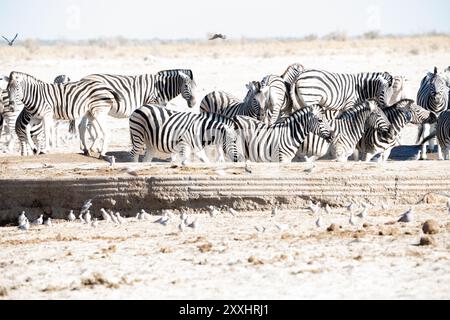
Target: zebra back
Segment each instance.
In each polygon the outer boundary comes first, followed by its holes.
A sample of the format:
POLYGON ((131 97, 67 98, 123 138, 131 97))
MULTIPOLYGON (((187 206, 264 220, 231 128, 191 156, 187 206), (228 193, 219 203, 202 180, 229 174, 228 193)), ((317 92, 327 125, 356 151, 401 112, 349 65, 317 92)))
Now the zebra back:
POLYGON ((285 117, 289 116, 292 112, 292 103, 290 99, 289 91, 283 78, 275 75, 268 75, 262 79, 261 84, 261 89, 265 95, 265 103, 261 111, 263 115, 263 121, 269 124, 276 122, 279 117, 285 117))

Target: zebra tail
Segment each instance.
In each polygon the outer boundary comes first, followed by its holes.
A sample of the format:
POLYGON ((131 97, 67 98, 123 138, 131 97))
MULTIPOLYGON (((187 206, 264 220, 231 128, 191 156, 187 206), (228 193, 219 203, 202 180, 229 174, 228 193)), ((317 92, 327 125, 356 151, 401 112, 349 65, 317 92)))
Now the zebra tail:
POLYGON ((75 120, 70 120, 69 125, 69 133, 74 135, 75 134, 77 133, 76 122, 75 120))
POLYGON ((436 131, 433 132, 422 140, 419 145, 421 145, 422 147, 422 145, 436 136, 436 131))

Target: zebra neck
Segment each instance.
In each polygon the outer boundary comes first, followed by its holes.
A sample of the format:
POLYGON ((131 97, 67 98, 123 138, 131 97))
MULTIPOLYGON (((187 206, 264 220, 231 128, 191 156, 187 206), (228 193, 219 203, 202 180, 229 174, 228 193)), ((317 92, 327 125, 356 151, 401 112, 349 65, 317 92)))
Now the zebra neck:
POLYGON ((361 73, 356 75, 356 84, 357 82, 356 88, 359 102, 368 99, 373 99, 378 98, 380 89, 382 84, 379 78, 379 75, 375 73, 361 73))
POLYGON ((336 136, 344 136, 353 141, 356 142, 363 136, 366 122, 371 113, 369 107, 364 107, 354 112, 354 110, 350 111, 355 113, 353 114, 344 113, 342 118, 339 118, 335 120, 332 120, 330 124, 335 133, 336 136))
POLYGON ((173 99, 181 93, 182 78, 178 75, 172 76, 174 75, 161 75, 156 77, 155 84, 157 94, 158 98, 167 102, 173 99))
POLYGON ((280 125, 280 130, 286 130, 289 126, 290 130, 290 134, 292 139, 292 145, 299 148, 305 139, 307 134, 310 130, 308 115, 312 115, 304 109, 302 109, 303 112, 297 112, 292 115, 285 120, 285 124, 282 122, 276 125, 280 125))

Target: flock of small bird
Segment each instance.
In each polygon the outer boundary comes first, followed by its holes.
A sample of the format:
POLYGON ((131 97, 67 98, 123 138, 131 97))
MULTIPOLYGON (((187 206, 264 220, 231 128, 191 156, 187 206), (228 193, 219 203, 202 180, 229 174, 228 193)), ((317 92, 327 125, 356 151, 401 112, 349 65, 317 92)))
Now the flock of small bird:
MULTIPOLYGON (((361 209, 355 203, 351 202, 346 208, 349 215, 349 224, 353 226, 357 225, 357 218, 363 220, 369 216, 370 205, 361 202, 361 209)), ((317 216, 315 222, 316 228, 322 228, 324 225, 323 210, 329 215, 333 213, 333 209, 327 203, 323 207, 320 201, 316 203, 310 200, 307 205, 307 209, 317 216)), ((18 216, 18 229, 27 231, 31 225, 41 225, 52 226, 52 221, 50 217, 44 220, 43 213, 37 219, 30 222, 26 216, 25 210, 18 216)), ((92 217, 90 210, 92 203, 92 199, 88 199, 83 205, 78 216, 78 220, 82 223, 96 228, 99 224, 98 218, 92 217)), ((114 210, 101 208, 100 211, 103 221, 117 225, 125 223, 125 218, 121 216, 120 212, 114 212, 114 210)), ((178 226, 179 232, 184 232, 187 228, 198 229, 200 225, 198 218, 191 219, 186 212, 182 211, 179 216, 181 221, 178 226)), ((174 219, 175 215, 171 210, 164 209, 162 216, 152 222, 166 227, 170 221, 174 219)), ((414 211, 411 206, 407 211, 402 214, 396 222, 409 223, 414 221, 414 211)), ((142 208, 134 217, 138 220, 150 220, 152 216, 142 208)), ((216 206, 207 206, 210 218, 214 218, 220 215, 221 211, 216 206)), ((283 231, 288 230, 288 224, 276 223, 273 223, 278 230, 283 231)), ((77 220, 73 209, 67 215, 68 222, 73 222, 77 220)), ((239 217, 239 212, 229 206, 228 213, 234 217, 239 217)), ((271 218, 278 216, 278 207, 274 207, 271 212, 271 218)), ((255 226, 255 230, 262 233, 268 229, 264 226, 255 226)), ((450 214, 450 198, 448 198, 447 205, 447 209, 450 214)), ((385 204, 382 205, 383 210, 390 208, 385 204)))

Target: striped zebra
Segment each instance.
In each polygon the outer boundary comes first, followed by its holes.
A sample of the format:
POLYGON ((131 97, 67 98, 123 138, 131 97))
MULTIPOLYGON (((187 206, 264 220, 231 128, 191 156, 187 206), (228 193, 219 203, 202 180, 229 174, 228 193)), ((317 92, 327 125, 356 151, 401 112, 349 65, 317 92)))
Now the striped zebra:
POLYGON ((327 71, 319 70, 306 70, 301 73, 295 82, 291 89, 291 98, 293 103, 294 111, 307 105, 312 105, 316 104, 327 110, 344 110, 359 102, 369 99, 375 99, 382 105, 386 105, 385 100, 385 93, 392 85, 392 76, 386 72, 347 74, 332 73, 327 71))
POLYGON ((436 127, 437 138, 440 146, 442 148, 440 149, 444 151, 444 158, 442 155, 442 151, 439 155, 439 159, 442 160, 440 159, 450 160, 450 110, 448 110, 441 113, 438 119, 436 127))
POLYGON ((234 117, 236 115, 243 115, 255 118, 260 118, 260 112, 261 106, 264 102, 265 97, 261 90, 261 86, 259 82, 253 81, 246 85, 248 91, 246 96, 243 101, 242 101, 230 94, 223 91, 214 91, 207 94, 202 100, 200 104, 200 112, 208 113, 208 112, 220 114, 230 118, 234 117))
MULTIPOLYGON (((106 86, 100 83, 92 81, 80 81, 61 84, 49 84, 37 79, 30 75, 24 73, 12 71, 10 77, 7 90, 9 95, 10 105, 15 109, 16 105, 21 102, 32 117, 43 120, 43 124, 45 131, 46 145, 49 145, 50 129, 53 128, 53 119, 60 120, 73 120, 78 119, 87 114, 92 118, 92 123, 96 128, 96 132, 105 132, 104 121, 101 121, 115 105, 121 99, 117 95, 106 86)), ((80 137, 85 153, 89 154, 85 137, 80 130, 80 137)), ((30 135, 28 135, 28 144, 33 145, 30 135)))
MULTIPOLYGON (((438 115, 449 108, 449 88, 444 77, 438 73, 436 66, 433 73, 429 72, 427 74, 422 80, 417 95, 417 103, 424 108, 430 111, 435 115, 436 119, 440 116, 438 115)), ((428 135, 431 130, 431 124, 425 124, 420 127, 418 141, 422 137, 428 135)), ((421 159, 427 159, 427 145, 425 142, 422 146, 421 155, 421 159)), ((433 140, 430 144, 431 149, 434 149, 435 142, 433 140)), ((438 154, 443 153, 440 149, 440 144, 438 144, 438 154)))
POLYGON ((208 162, 207 158, 203 151, 204 147, 208 145, 220 145, 225 153, 233 162, 239 161, 243 158, 238 154, 236 146, 236 135, 233 129, 233 123, 231 119, 215 113, 204 113, 196 114, 188 112, 180 112, 167 109, 157 105, 145 105, 133 111, 129 119, 132 148, 130 152, 130 157, 132 161, 137 162, 140 154, 146 149, 144 161, 150 162, 155 154, 161 153, 166 154, 172 154, 172 160, 175 160, 175 155, 180 153, 183 165, 193 150, 199 156, 201 161, 208 162))
MULTIPOLYGON (((120 101, 110 109, 109 115, 118 118, 128 118, 136 108, 146 104, 154 103, 165 106, 171 100, 181 94, 182 98, 186 100, 188 107, 192 108, 196 104, 195 92, 196 84, 194 80, 192 71, 188 69, 161 70, 155 74, 146 74, 134 76, 129 76, 105 74, 96 74, 90 75, 82 79, 100 82, 107 86, 120 97, 120 101)), ((98 134, 92 146, 93 150, 102 138, 103 142, 101 149, 103 155, 106 151, 109 140, 109 135, 104 132, 99 133, 94 126, 95 130, 98 134)), ((82 125, 89 122, 84 118, 79 127, 81 135, 81 129, 85 132, 87 128, 82 125)))
MULTIPOLYGON (((377 154, 382 153, 378 161, 387 161, 391 152, 392 148, 399 144, 400 136, 402 130, 408 123, 417 124, 421 124, 430 119, 430 111, 420 107, 411 99, 403 99, 389 107, 387 107, 382 109, 388 119, 392 125, 392 135, 387 136, 381 133, 374 128, 370 127, 366 130, 357 145, 357 149, 359 152, 362 160, 369 161, 377 154)), ((355 155, 355 159, 359 158, 355 155)))
POLYGON ((270 125, 274 123, 281 117, 285 117, 289 116, 292 112, 292 103, 290 98, 290 94, 285 82, 282 77, 274 75, 268 75, 263 78, 261 82, 261 87, 263 92, 265 92, 265 102, 263 110, 261 111, 263 115, 262 118, 265 123, 270 125))
POLYGON ((340 162, 346 162, 349 156, 353 154, 358 142, 362 137, 367 128, 372 127, 386 135, 389 135, 391 125, 379 105, 377 101, 373 99, 369 99, 358 103, 340 114, 336 119, 329 121, 331 127, 334 133, 334 137, 332 142, 326 140, 319 136, 310 133, 300 146, 297 153, 297 157, 310 157, 314 160, 325 157, 334 159, 340 162))
POLYGON ((233 118, 238 136, 238 145, 239 149, 245 156, 248 160, 259 162, 277 162, 288 163, 293 159, 299 147, 310 131, 329 141, 333 134, 328 124, 322 120, 321 114, 319 108, 309 106, 295 112, 288 117, 284 118, 273 124, 269 125, 252 118, 244 116, 236 116, 233 118))
POLYGON ((289 65, 287 69, 285 70, 281 76, 285 82, 287 86, 289 93, 291 87, 295 82, 299 76, 304 70, 304 66, 298 63, 294 63, 294 64, 289 65))
POLYGON ((14 129, 16 120, 22 107, 20 104, 16 109, 12 107, 9 102, 9 95, 7 90, 0 90, 0 114, 2 115, 3 123, 2 127, 0 127, 0 138, 2 133, 5 138, 6 150, 7 153, 11 153, 13 151, 16 139, 16 135, 14 129))
MULTIPOLYGON (((32 116, 30 112, 24 107, 17 118, 15 125, 15 131, 19 141, 21 150, 21 155, 38 154, 46 153, 50 145, 46 143, 50 143, 52 147, 55 147, 58 139, 57 134, 58 125, 63 121, 56 121, 55 127, 47 130, 51 136, 47 138, 44 126, 44 122, 42 119, 32 116)), ((53 84, 62 84, 70 82, 70 78, 66 75, 59 75, 54 80, 53 84)))

